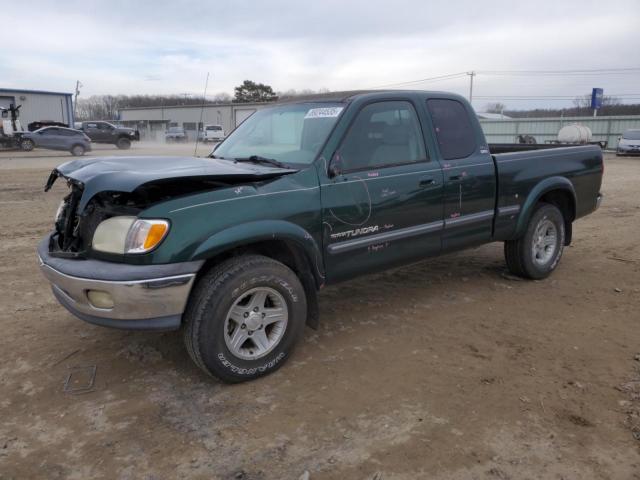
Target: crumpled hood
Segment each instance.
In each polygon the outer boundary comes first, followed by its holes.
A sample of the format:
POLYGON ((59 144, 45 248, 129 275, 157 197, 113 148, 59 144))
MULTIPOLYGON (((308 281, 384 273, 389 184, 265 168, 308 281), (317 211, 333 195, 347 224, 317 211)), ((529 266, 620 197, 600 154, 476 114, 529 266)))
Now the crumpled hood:
POLYGON ((296 172, 296 170, 280 168, 249 163, 237 163, 227 160, 192 157, 107 157, 82 159, 66 162, 52 171, 44 190, 48 191, 59 176, 69 179, 81 185, 83 189, 83 194, 78 207, 81 212, 92 197, 97 193, 104 191, 132 192, 137 188, 148 183, 163 180, 184 178, 229 181, 248 182, 277 177, 296 172))

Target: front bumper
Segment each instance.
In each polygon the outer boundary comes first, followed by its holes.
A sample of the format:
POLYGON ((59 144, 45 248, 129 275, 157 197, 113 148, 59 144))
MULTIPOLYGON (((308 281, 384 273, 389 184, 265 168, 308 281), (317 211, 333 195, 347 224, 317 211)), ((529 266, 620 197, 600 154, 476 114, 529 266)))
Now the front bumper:
POLYGON ((182 316, 197 272, 202 265, 202 261, 157 265, 133 265, 101 261, 92 259, 84 260, 53 257, 48 252, 49 236, 38 245, 38 253, 41 271, 51 284, 54 295, 61 304, 77 317, 90 323, 115 328, 137 330, 171 330, 180 328, 182 316), (92 290, 106 292, 113 300, 113 308, 98 308, 91 303, 87 293, 92 290))
POLYGON ((617 155, 640 155, 640 148, 638 147, 618 147, 616 151, 617 155))

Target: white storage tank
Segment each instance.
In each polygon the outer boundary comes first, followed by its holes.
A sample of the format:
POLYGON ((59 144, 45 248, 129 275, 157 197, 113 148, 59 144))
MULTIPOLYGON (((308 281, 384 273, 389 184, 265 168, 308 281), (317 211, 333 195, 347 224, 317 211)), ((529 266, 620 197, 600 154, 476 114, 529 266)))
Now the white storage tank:
POLYGON ((558 133, 558 142, 562 143, 581 144, 585 144, 590 142, 592 138, 592 134, 591 130, 587 127, 582 125, 576 124, 568 125, 560 129, 558 133))

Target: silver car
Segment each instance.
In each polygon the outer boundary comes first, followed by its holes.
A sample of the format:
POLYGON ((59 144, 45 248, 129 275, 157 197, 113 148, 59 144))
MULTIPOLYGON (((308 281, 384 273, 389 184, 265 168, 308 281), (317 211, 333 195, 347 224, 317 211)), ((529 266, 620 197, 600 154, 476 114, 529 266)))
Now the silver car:
POLYGON ((73 156, 81 156, 86 152, 91 150, 91 139, 81 131, 63 127, 45 127, 32 132, 26 132, 22 134, 21 146, 23 150, 29 151, 36 147, 57 150, 69 151, 73 156))
POLYGON ((624 132, 622 136, 618 140, 618 144, 616 152, 616 155, 640 155, 640 129, 629 129, 624 132))

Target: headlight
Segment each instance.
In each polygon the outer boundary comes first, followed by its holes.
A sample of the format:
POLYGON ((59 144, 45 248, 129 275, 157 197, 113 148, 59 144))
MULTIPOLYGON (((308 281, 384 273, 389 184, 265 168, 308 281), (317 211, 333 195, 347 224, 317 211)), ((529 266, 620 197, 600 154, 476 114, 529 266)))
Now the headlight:
POLYGON ((100 223, 94 233, 92 245, 93 250, 111 253, 123 254, 128 253, 146 253, 156 248, 167 235, 169 228, 169 223, 165 220, 138 219, 131 216, 117 216, 106 220, 100 223))

